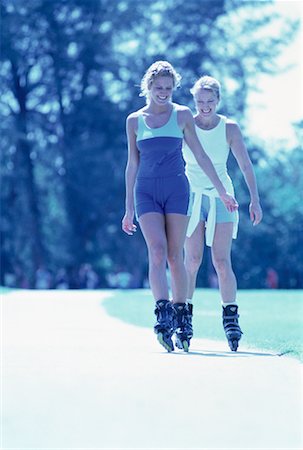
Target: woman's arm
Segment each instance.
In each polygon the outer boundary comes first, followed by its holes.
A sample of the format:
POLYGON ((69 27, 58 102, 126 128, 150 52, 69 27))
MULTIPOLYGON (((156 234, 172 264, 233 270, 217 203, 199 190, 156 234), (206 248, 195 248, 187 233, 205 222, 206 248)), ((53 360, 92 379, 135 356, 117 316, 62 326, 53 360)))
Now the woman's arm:
POLYGON ((196 133, 194 121, 193 117, 189 109, 185 109, 181 111, 182 117, 182 121, 184 124, 184 137, 187 144, 193 153, 198 163, 201 168, 209 178, 218 192, 220 197, 229 211, 233 211, 237 209, 238 205, 234 197, 226 192, 225 188, 220 180, 212 163, 210 159, 204 150, 200 142, 196 133))
POLYGON ((136 225, 133 224, 134 216, 134 187, 136 179, 138 169, 139 161, 139 154, 136 143, 136 138, 135 127, 137 119, 132 115, 127 117, 126 128, 128 147, 128 158, 125 173, 125 184, 126 188, 125 207, 125 214, 122 220, 122 230, 131 236, 135 230, 136 232, 136 225))
POLYGON ((227 140, 230 146, 232 152, 236 159, 244 178, 250 194, 250 200, 251 198, 249 209, 251 221, 253 222, 253 225, 257 225, 262 219, 262 210, 260 204, 258 191, 257 184, 252 162, 251 161, 246 147, 243 139, 241 131, 237 123, 229 122, 227 125, 227 140))

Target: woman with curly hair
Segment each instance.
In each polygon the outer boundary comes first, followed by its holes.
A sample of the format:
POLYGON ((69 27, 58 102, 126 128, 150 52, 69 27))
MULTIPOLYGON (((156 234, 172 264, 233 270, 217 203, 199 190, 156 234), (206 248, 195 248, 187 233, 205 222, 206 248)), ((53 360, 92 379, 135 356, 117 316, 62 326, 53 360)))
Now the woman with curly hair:
POLYGON ((182 153, 182 143, 184 138, 199 165, 211 179, 227 209, 231 211, 237 210, 237 202, 226 190, 216 173, 214 167, 202 147, 197 137, 193 118, 189 108, 172 102, 173 91, 179 86, 181 77, 168 61, 157 61, 149 67, 141 81, 141 96, 146 96, 146 106, 128 115, 126 125, 128 144, 128 159, 125 173, 126 191, 125 214, 122 221, 122 230, 131 236, 136 229, 134 222, 135 212, 147 245, 149 262, 149 281, 156 304, 155 312, 157 320, 154 330, 160 343, 169 352, 174 350, 172 335, 176 332, 176 345, 187 352, 192 334, 189 310, 186 303, 187 279, 183 257, 183 249, 188 221, 190 192, 189 183, 185 173, 185 165, 182 153), (171 275, 172 301, 170 303, 166 268, 168 263, 171 275))

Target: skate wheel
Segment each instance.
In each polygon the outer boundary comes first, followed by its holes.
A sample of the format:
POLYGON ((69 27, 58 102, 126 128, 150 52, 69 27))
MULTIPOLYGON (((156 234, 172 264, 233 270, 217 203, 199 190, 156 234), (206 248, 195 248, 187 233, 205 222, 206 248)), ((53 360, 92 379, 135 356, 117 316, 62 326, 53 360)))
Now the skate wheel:
POLYGON ((172 352, 174 349, 172 341, 170 346, 169 343, 164 340, 164 336, 163 333, 159 332, 157 335, 158 342, 169 352, 172 352))
POLYGON ((190 351, 189 350, 189 345, 188 341, 184 340, 182 343, 183 350, 186 352, 190 351))
POLYGON ((235 352, 237 351, 238 347, 238 340, 232 340, 234 341, 230 341, 230 349, 235 352))

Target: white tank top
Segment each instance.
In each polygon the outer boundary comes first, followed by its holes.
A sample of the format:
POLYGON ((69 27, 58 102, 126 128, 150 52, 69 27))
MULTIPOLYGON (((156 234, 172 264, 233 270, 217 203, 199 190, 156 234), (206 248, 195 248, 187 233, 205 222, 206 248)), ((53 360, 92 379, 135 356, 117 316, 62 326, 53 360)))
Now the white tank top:
MULTIPOLYGON (((209 130, 204 130, 198 127, 197 125, 195 126, 198 137, 205 151, 210 158, 221 181, 225 188, 229 193, 234 194, 232 182, 228 174, 226 165, 230 149, 226 139, 226 117, 221 115, 218 125, 214 128, 209 130)), ((213 188, 213 184, 198 164, 193 153, 184 141, 183 148, 183 156, 186 163, 186 173, 193 191, 195 188, 204 189, 209 189, 213 188)))

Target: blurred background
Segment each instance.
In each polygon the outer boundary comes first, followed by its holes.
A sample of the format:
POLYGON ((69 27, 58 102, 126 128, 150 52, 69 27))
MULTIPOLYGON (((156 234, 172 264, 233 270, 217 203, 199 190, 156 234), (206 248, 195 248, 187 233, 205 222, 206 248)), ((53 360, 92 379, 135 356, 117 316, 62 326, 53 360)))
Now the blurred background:
MULTIPOLYGON (((125 119, 130 112, 143 106, 145 100, 138 96, 140 80, 149 65, 157 59, 167 59, 182 75, 182 87, 175 92, 174 101, 194 107, 189 89, 199 76, 208 74, 218 78, 223 86, 220 112, 238 121, 255 167, 264 215, 263 223, 253 228, 248 217, 249 195, 242 176, 232 155, 228 163, 240 206, 240 226, 238 238, 233 245, 233 264, 241 289, 264 288, 297 289, 303 288, 302 227, 303 220, 302 83, 302 35, 300 28, 301 1, 178 0, 27 0, 1 0, 1 66, 0 70, 1 102, 1 286, 22 288, 147 288, 147 253, 140 230, 132 238, 121 232, 121 220, 124 213, 124 173, 127 155, 125 128, 125 119)), ((208 250, 198 278, 198 287, 216 287, 216 281, 208 250)))

